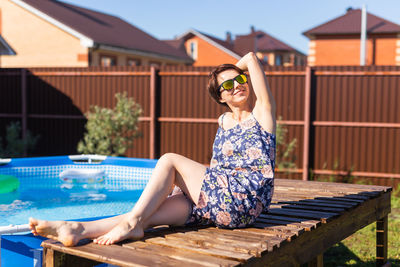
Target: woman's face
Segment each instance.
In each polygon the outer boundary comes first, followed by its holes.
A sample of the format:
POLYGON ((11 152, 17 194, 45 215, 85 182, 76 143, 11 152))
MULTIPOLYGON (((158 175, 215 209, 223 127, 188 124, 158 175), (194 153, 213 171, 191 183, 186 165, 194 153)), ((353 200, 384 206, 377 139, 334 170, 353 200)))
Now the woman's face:
MULTIPOLYGON (((228 104, 230 106, 237 106, 242 104, 247 101, 247 100, 249 96, 249 88, 248 83, 240 84, 235 80, 234 83, 234 87, 231 91, 224 90, 221 86, 220 91, 220 102, 228 104)), ((228 80, 233 79, 239 75, 239 74, 236 70, 230 69, 222 72, 217 76, 218 84, 221 85, 224 81, 228 80)))

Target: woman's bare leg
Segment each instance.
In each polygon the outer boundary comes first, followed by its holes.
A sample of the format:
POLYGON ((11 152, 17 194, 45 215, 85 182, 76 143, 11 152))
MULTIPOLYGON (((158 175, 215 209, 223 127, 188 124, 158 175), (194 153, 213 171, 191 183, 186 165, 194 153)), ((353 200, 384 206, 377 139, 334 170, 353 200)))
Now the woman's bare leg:
POLYGON ((68 246, 72 246, 78 243, 80 239, 89 238, 97 238, 93 241, 100 244, 111 244, 127 238, 140 238, 143 234, 143 230, 151 226, 163 224, 183 224, 187 218, 190 200, 183 196, 166 198, 175 184, 196 204, 198 200, 205 170, 206 168, 202 165, 185 157, 175 154, 166 154, 159 160, 151 178, 142 195, 131 212, 121 215, 100 220, 88 222, 44 221, 30 218, 29 223, 33 234, 38 235, 57 240, 68 246))
MULTIPOLYGON (((127 224, 122 223, 117 226, 121 231, 115 233, 115 237, 117 240, 132 239, 138 239, 142 238, 144 234, 143 229, 147 229, 154 226, 163 225, 173 225, 175 226, 184 225, 188 217, 191 210, 191 201, 186 198, 183 194, 177 194, 167 198, 161 205, 158 210, 153 213, 147 220, 141 222, 140 227, 124 229, 118 227, 125 227, 127 224), (126 236, 126 232, 130 232, 128 236, 126 236)), ((105 245, 109 245, 114 243, 106 234, 97 238, 92 241, 98 244, 105 245)))
POLYGON ((87 238, 95 238, 104 234, 108 232, 122 221, 126 214, 115 216, 99 220, 93 221, 84 222, 66 221, 52 221, 40 220, 33 218, 29 218, 29 224, 31 231, 35 236, 38 235, 57 240, 61 242, 66 246, 72 246, 76 244, 81 240, 87 238))
POLYGON ((160 158, 153 173, 152 177, 132 211, 116 226, 109 232, 93 241, 100 244, 111 244, 129 238, 141 238, 145 229, 146 222, 160 206, 166 198, 174 184, 180 187, 193 202, 197 205, 206 168, 201 164, 180 155, 169 153, 160 158), (176 170, 177 175, 174 174, 176 170))
MULTIPOLYGON (((86 222, 64 221, 47 221, 30 218, 29 223, 33 234, 42 236, 60 241, 66 246, 72 246, 77 244, 81 240, 87 238, 92 239, 100 236, 108 232, 121 222, 128 214, 121 215, 99 220, 86 222)), ((143 223, 143 228, 146 229, 153 226, 160 225, 183 225, 187 219, 191 208, 191 202, 182 194, 176 194, 164 200, 159 208, 148 220, 143 223)), ((106 244, 105 241, 101 242, 95 239, 95 242, 101 244, 106 244)))

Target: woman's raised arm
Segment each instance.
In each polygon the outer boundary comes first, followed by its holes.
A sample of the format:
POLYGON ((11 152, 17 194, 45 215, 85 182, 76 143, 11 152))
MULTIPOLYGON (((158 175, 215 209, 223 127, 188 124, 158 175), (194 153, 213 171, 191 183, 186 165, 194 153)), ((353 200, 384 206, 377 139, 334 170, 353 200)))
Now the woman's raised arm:
POLYGON ((276 126, 276 105, 267 81, 267 79, 262 66, 257 57, 253 52, 250 52, 243 57, 235 64, 244 71, 248 70, 250 76, 253 89, 256 96, 256 101, 255 105, 253 109, 253 113, 256 118, 264 129, 269 132, 275 134, 276 126))

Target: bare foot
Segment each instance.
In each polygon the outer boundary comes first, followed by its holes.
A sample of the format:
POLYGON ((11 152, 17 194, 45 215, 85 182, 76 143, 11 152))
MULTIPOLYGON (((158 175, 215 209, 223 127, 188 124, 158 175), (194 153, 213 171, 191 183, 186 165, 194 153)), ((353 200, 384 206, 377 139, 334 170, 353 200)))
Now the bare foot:
POLYGON ((83 232, 83 226, 78 222, 56 221, 52 221, 38 220, 33 218, 29 218, 29 226, 33 234, 56 240, 60 242, 65 246, 73 246, 77 244, 80 240, 84 238, 82 234, 83 232))
POLYGON ((144 232, 143 228, 136 218, 125 218, 109 232, 93 240, 93 242, 98 244, 105 245, 110 245, 123 240, 128 239, 139 239, 144 236, 144 232))

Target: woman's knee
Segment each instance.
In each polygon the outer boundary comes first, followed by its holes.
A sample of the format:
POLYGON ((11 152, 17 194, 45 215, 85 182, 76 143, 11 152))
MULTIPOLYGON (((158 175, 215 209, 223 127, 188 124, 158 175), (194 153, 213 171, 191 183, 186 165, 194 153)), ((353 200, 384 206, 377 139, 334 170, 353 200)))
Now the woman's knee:
POLYGON ((158 164, 164 164, 173 165, 174 159, 175 157, 176 159, 177 154, 173 153, 167 153, 163 154, 160 158, 159 157, 158 164))

